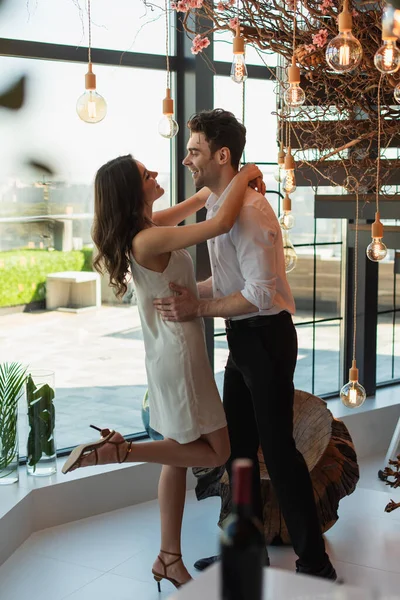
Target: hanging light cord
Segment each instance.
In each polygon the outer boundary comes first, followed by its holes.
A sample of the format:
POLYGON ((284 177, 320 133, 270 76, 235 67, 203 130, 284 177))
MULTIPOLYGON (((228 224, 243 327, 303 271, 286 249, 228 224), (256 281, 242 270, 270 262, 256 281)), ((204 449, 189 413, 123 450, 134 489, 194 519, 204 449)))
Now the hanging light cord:
POLYGON ((381 155, 380 157, 381 151, 381 92, 381 86, 383 74, 381 74, 378 87, 377 109, 378 115, 378 129, 377 160, 377 164, 376 187, 376 212, 379 212, 379 185, 380 173, 381 155))
POLYGON ((168 90, 170 87, 170 74, 169 53, 169 26, 168 5, 168 0, 165 0, 165 17, 166 33, 165 37, 166 41, 166 65, 167 69, 166 80, 166 86, 168 90))
POLYGON ((354 304, 353 309, 353 354, 352 356, 353 360, 356 360, 356 339, 357 317, 357 303, 358 281, 358 240, 359 218, 359 196, 358 183, 357 181, 356 196, 356 210, 355 233, 355 239, 354 262, 354 296, 353 300, 354 304))
POLYGON ((293 49, 292 47, 293 53, 292 51, 293 57, 295 54, 295 49, 296 31, 296 18, 297 4, 297 0, 294 0, 294 4, 293 21, 293 49))
MULTIPOLYGON (((295 55, 296 33, 296 18, 297 4, 297 0, 294 0, 293 13, 293 35, 292 48, 292 52, 293 58, 295 55)), ((289 111, 288 144, 289 148, 291 145, 291 140, 292 128, 293 126, 292 121, 290 118, 290 109, 289 107, 289 111)))
MULTIPOLYGON (((245 125, 245 120, 246 100, 246 94, 245 81, 243 81, 242 84, 242 124, 245 125)), ((246 162, 245 147, 243 150, 242 158, 242 162, 245 164, 246 162)))
POLYGON ((88 46, 88 62, 90 65, 91 61, 91 0, 88 0, 88 33, 89 37, 88 46))

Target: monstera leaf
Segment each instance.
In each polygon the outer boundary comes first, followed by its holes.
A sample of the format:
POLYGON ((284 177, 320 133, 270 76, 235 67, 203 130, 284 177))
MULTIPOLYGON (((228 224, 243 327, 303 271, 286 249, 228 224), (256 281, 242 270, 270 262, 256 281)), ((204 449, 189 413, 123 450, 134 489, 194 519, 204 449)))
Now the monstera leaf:
POLYGON ((53 402, 55 394, 53 388, 47 384, 37 387, 34 382, 31 375, 28 375, 26 387, 27 392, 28 418, 30 428, 27 445, 28 461, 28 465, 35 468, 43 454, 50 456, 54 455, 56 450, 54 438, 55 416, 55 410, 53 402))

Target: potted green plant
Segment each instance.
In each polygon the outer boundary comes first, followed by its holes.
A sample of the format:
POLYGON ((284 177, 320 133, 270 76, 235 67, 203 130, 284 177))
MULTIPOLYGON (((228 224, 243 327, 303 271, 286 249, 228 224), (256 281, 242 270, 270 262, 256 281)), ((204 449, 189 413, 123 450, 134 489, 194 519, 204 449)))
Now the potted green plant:
POLYGON ((16 362, 0 364, 0 484, 9 484, 18 482, 18 464, 19 460, 18 445, 18 403, 23 391, 23 387, 25 380, 26 367, 16 362))
POLYGON ((55 409, 53 400, 55 396, 54 385, 54 371, 37 370, 29 373, 26 379, 26 394, 28 414, 29 432, 27 446, 27 470, 29 474, 39 476, 46 476, 51 475, 56 472, 55 416, 55 409))

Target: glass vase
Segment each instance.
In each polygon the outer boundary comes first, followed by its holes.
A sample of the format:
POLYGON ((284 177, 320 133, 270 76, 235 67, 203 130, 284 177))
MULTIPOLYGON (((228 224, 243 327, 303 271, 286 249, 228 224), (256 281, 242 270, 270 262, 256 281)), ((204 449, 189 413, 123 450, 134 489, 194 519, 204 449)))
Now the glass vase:
POLYGON ((4 485, 17 483, 19 479, 19 469, 18 434, 18 412, 16 407, 12 414, 8 415, 6 420, 0 422, 0 485, 4 485))
POLYGON ((57 467, 55 433, 55 412, 54 401, 55 395, 54 372, 43 370, 33 370, 28 372, 26 382, 26 394, 29 432, 27 444, 27 471, 29 475, 38 476, 49 476, 57 472, 57 467))

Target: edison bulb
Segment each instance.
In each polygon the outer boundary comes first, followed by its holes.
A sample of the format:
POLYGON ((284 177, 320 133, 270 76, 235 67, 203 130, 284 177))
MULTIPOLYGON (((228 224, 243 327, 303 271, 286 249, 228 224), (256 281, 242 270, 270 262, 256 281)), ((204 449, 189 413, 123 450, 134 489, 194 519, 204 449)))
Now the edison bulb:
POLYGON ((378 262, 382 260, 386 257, 387 253, 387 246, 383 243, 381 238, 373 238, 371 243, 368 246, 366 250, 367 257, 374 262, 378 262))
POLYGON ((77 101, 76 108, 78 116, 84 121, 88 123, 97 123, 103 120, 107 112, 107 105, 105 99, 95 90, 90 89, 85 91, 85 93, 80 96, 77 101))
POLYGON ((400 83, 395 87, 394 94, 394 98, 397 103, 400 103, 400 83))
POLYGON ((293 228, 295 223, 295 219, 291 211, 288 211, 284 210, 281 215, 280 215, 278 220, 281 228, 285 230, 289 230, 293 228))
POLYGON ((168 139, 172 139, 179 131, 179 126, 177 122, 172 118, 172 115, 164 115, 160 121, 158 127, 158 131, 161 136, 168 139))
POLYGON ((285 192, 289 194, 293 193, 296 189, 296 183, 295 174, 294 170, 290 169, 291 170, 286 170, 285 175, 283 186, 285 192))
POLYGON ((330 41, 326 50, 326 61, 333 71, 340 73, 348 72, 353 70, 360 64, 362 57, 362 47, 360 43, 353 35, 351 31, 342 32, 330 41))
POLYGON ((357 381, 350 381, 341 388, 340 393, 341 400, 344 405, 349 408, 355 408, 359 407, 363 404, 366 399, 366 392, 363 386, 357 381))
POLYGON ((283 163, 282 165, 277 164, 279 165, 277 167, 274 171, 273 174, 273 176, 276 182, 281 183, 283 182, 285 175, 285 171, 283 163))
POLYGON ((230 75, 232 80, 237 83, 241 83, 245 81, 248 75, 245 60, 244 54, 234 54, 230 75))
POLYGON ((284 93, 284 100, 287 106, 292 107, 298 107, 304 104, 305 100, 305 93, 298 83, 291 83, 288 89, 284 93))
POLYGON ((386 3, 383 13, 382 22, 382 31, 394 36, 400 37, 400 5, 397 6, 397 10, 392 6, 392 2, 390 3, 386 3))
POLYGON ((283 235, 283 248, 284 252, 285 272, 289 273, 294 270, 297 264, 297 254, 292 243, 289 238, 288 234, 284 230, 283 235))
POLYGON ((375 54, 374 59, 374 63, 377 69, 382 73, 386 74, 390 74, 395 72, 399 69, 400 65, 400 51, 397 46, 395 41, 391 40, 384 40, 382 45, 375 54))

